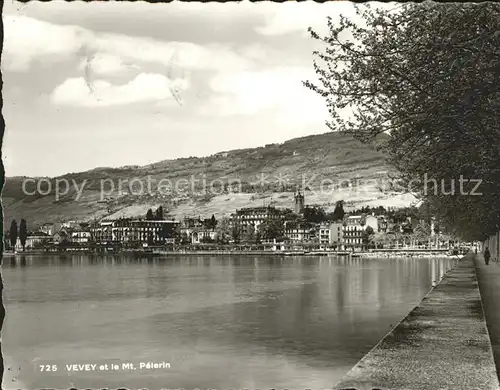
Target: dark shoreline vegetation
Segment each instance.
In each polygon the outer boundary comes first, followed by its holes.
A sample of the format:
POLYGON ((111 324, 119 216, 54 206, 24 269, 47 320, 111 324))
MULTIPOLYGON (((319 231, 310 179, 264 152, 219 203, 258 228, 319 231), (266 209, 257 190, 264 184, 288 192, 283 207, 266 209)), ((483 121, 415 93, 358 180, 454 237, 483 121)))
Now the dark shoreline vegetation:
POLYGON ((314 67, 320 83, 304 82, 306 86, 323 97, 329 108, 331 120, 328 125, 332 130, 350 134, 363 142, 371 142, 382 134, 390 134, 379 147, 388 157, 388 163, 400 172, 400 177, 410 191, 419 195, 450 233, 456 234, 465 241, 483 241, 500 230, 500 133, 498 129, 500 106, 500 69, 498 50, 500 43, 500 5, 492 2, 477 4, 447 3, 403 3, 391 10, 370 9, 360 5, 359 13, 367 25, 362 28, 343 16, 337 26, 328 18, 329 34, 322 36, 310 29, 311 37, 323 45, 323 50, 314 52, 314 67), (346 120, 338 114, 343 108, 353 108, 354 120, 346 120), (458 187, 470 194, 475 188, 480 179, 480 196, 462 195, 458 187), (424 174, 436 181, 426 185, 421 181, 424 174), (465 178, 465 183, 458 183, 460 177, 465 178))

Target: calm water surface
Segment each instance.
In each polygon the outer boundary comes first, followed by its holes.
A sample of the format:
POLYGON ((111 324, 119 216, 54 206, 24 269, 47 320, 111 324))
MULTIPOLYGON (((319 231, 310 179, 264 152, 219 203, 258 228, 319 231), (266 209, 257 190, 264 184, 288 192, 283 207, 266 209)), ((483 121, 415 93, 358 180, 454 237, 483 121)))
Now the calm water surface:
POLYGON ((331 257, 195 257, 135 259, 122 257, 68 256, 27 257, 16 262, 4 258, 3 272, 7 315, 2 337, 8 370, 4 388, 111 388, 148 389, 173 388, 196 389, 258 388, 321 389, 330 388, 399 321, 419 302, 441 276, 457 262, 451 259, 346 259, 331 257), (108 365, 108 371, 71 372, 66 369, 67 364, 85 364, 108 365), (139 370, 140 362, 163 362, 170 363, 170 368, 139 370), (113 371, 110 364, 130 363, 137 368, 113 371), (40 365, 57 365, 57 372, 41 372, 40 365))

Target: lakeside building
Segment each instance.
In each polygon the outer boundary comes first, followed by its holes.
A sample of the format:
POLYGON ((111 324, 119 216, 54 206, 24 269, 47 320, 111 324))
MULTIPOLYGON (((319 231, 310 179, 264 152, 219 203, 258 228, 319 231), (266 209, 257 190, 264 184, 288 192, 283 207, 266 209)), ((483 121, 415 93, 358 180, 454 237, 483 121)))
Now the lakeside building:
POLYGON ((83 228, 66 228, 68 227, 62 229, 58 232, 54 234, 53 239, 53 243, 60 244, 64 242, 76 244, 79 246, 84 246, 89 243, 90 243, 92 238, 91 233, 89 228, 81 229, 83 228))
POLYGON ((61 223, 61 228, 64 229, 76 229, 81 228, 82 223, 80 223, 76 221, 69 221, 61 223))
POLYGON ((343 228, 343 243, 344 249, 360 250, 367 245, 366 236, 366 230, 370 226, 374 233, 379 232, 379 222, 378 218, 372 215, 356 215, 347 217, 344 221, 343 228))
POLYGON ((52 237, 52 239, 53 243, 58 244, 60 244, 64 242, 69 242, 70 234, 64 229, 62 229, 54 234, 52 237))
POLYGON ((316 233, 315 229, 313 225, 307 222, 303 221, 286 221, 284 228, 284 234, 287 239, 291 241, 297 242, 310 241, 316 237, 316 233))
POLYGON ((82 245, 88 244, 91 240, 91 235, 90 230, 82 230, 78 229, 73 231, 72 231, 70 235, 70 241, 77 244, 82 245))
POLYGON ((269 206, 267 207, 261 207, 243 208, 238 210, 230 216, 230 220, 231 228, 237 230, 241 234, 248 232, 249 228, 253 228, 254 232, 265 220, 283 220, 284 216, 282 212, 274 207, 269 206))
POLYGON ((332 223, 320 224, 319 229, 318 237, 319 241, 320 249, 324 249, 332 247, 339 249, 341 249, 343 242, 343 222, 336 222, 332 223))
POLYGON ((173 241, 179 231, 180 222, 175 220, 157 220, 135 219, 124 218, 116 220, 105 220, 91 224, 90 229, 91 240, 97 243, 110 243, 117 242, 129 244, 156 244, 173 241))
POLYGON ((198 244, 202 243, 206 240, 215 241, 217 237, 217 233, 216 233, 215 229, 202 229, 198 230, 195 230, 191 233, 190 238, 190 242, 193 244, 198 244))
POLYGON ((50 236, 53 236, 63 228, 61 227, 63 227, 61 223, 44 223, 40 228, 39 230, 44 233, 50 236))
MULTIPOLYGON (((388 218, 384 215, 379 215, 378 217, 377 215, 378 225, 378 232, 382 232, 386 233, 387 232, 389 227, 389 223, 388 218)), ((377 232, 377 230, 374 231, 377 232)))
POLYGON ((216 227, 217 221, 214 222, 211 218, 205 219, 202 220, 200 217, 196 218, 191 218, 185 217, 180 224, 180 234, 187 237, 188 241, 192 244, 198 244, 208 240, 215 241, 217 235, 215 227, 216 227))
MULTIPOLYGON (((45 232, 37 231, 32 232, 28 232, 27 236, 26 241, 25 249, 30 250, 39 248, 43 247, 52 243, 52 237, 45 232)), ((17 251, 21 251, 23 250, 19 237, 16 242, 15 249, 17 251)), ((10 236, 9 238, 9 243, 8 248, 11 249, 10 244, 10 236)))

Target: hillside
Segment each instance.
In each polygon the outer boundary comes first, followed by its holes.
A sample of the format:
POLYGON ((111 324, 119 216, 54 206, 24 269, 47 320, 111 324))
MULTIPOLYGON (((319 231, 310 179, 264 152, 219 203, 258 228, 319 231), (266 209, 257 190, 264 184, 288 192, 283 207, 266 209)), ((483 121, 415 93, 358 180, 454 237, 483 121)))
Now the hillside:
MULTIPOLYGON (((161 204, 172 215, 178 217, 185 215, 224 215, 232 212, 237 208, 272 204, 278 207, 291 207, 293 203, 293 192, 297 187, 305 190, 306 204, 320 204, 329 210, 338 199, 344 199, 351 208, 367 204, 402 206, 411 203, 415 199, 391 191, 387 174, 395 171, 385 164, 384 156, 373 147, 365 145, 344 134, 329 132, 321 135, 314 135, 290 140, 281 144, 271 144, 260 148, 233 150, 206 157, 192 157, 163 161, 145 166, 130 166, 119 168, 98 168, 84 172, 67 174, 56 178, 45 178, 39 187, 44 194, 26 195, 23 191, 23 183, 27 178, 16 177, 8 178, 2 196, 6 220, 25 218, 31 227, 46 222, 74 220, 84 221, 107 216, 111 217, 144 215, 147 209, 161 204), (56 196, 56 182, 59 182, 60 196, 56 196), (50 182, 53 191, 45 195, 50 182), (66 194, 66 182, 70 184, 66 194)), ((27 193, 33 193, 36 189, 35 178, 26 186, 27 193)))

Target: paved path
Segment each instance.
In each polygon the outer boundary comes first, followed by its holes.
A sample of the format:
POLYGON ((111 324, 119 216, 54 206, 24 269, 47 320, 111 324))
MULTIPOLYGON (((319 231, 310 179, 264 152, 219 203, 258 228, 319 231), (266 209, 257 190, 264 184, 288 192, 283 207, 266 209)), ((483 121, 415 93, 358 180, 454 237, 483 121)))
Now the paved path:
POLYGON ((497 372, 500 373, 500 263, 490 261, 488 266, 485 265, 483 256, 479 253, 475 258, 476 271, 485 315, 492 346, 497 372))

